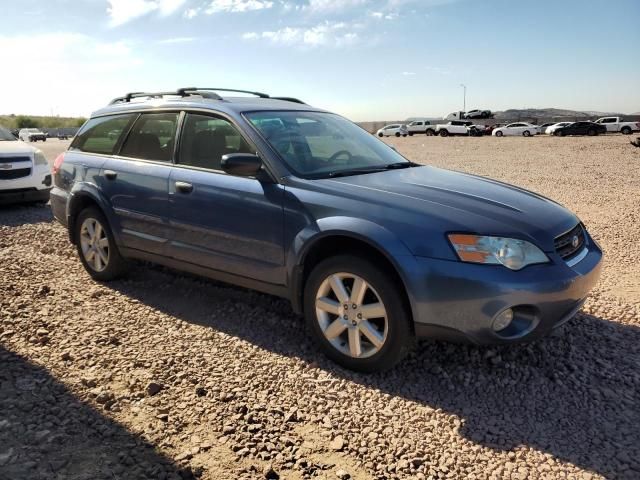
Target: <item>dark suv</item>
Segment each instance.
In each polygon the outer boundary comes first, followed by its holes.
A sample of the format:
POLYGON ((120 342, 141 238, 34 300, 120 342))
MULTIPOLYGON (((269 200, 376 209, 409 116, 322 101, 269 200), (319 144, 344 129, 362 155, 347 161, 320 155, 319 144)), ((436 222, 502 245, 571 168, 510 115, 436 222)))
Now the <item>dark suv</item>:
POLYGON ((558 204, 536 194, 489 179, 412 163, 381 141, 345 119, 290 98, 219 96, 225 90, 188 88, 172 92, 125 95, 93 114, 77 134, 68 151, 55 160, 51 205, 56 218, 65 225, 87 271, 95 280, 111 280, 126 272, 127 259, 141 259, 288 298, 297 312, 303 312, 312 334, 326 354, 343 366, 368 372, 388 368, 401 359, 416 337, 467 340, 478 344, 507 343, 538 338, 574 316, 599 276, 602 252, 576 216, 558 204))

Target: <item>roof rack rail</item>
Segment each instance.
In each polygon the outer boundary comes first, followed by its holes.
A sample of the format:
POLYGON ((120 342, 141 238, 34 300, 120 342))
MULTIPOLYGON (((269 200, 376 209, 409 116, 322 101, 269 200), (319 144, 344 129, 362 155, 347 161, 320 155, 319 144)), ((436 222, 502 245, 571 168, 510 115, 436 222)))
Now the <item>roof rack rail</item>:
POLYGON ((301 100, 291 97, 271 97, 267 94, 258 92, 244 90, 221 88, 183 87, 175 91, 155 92, 132 92, 128 93, 123 96, 114 98, 108 105, 120 103, 129 103, 135 98, 159 98, 165 96, 176 96, 185 97, 193 95, 198 95, 204 98, 219 100, 223 100, 223 97, 214 92, 222 92, 243 93, 253 95, 262 98, 273 98, 273 99, 304 104, 301 100))
POLYGON ((225 88, 193 87, 187 88, 181 88, 176 91, 183 94, 187 94, 198 93, 204 91, 215 91, 237 93, 244 93, 254 95, 261 98, 270 98, 270 96, 264 93, 251 91, 225 88))
POLYGON ((292 97, 269 97, 276 100, 280 100, 285 101, 297 103, 306 105, 306 103, 299 99, 292 97))

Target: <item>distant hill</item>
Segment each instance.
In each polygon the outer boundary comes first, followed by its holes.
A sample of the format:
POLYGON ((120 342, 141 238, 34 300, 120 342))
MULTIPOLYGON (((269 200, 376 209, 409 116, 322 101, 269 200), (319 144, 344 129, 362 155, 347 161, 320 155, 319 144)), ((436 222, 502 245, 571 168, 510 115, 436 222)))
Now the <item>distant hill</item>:
POLYGON ((591 118, 595 116, 625 116, 625 114, 614 112, 580 111, 552 108, 546 108, 544 109, 510 109, 503 111, 494 112, 495 118, 500 119, 526 118, 533 119, 547 119, 559 117, 591 118))

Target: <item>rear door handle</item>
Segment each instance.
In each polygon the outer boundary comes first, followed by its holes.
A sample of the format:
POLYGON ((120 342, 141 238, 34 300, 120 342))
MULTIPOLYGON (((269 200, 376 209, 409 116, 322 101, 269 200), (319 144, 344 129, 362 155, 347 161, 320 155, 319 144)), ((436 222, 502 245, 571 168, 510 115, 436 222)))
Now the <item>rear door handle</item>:
POLYGON ((182 193, 191 193, 193 190, 193 186, 191 183, 179 181, 176 181, 175 184, 176 190, 182 193))
POLYGON ((107 178, 109 180, 115 180, 117 176, 117 172, 116 172, 112 170, 105 170, 104 172, 105 178, 107 178))

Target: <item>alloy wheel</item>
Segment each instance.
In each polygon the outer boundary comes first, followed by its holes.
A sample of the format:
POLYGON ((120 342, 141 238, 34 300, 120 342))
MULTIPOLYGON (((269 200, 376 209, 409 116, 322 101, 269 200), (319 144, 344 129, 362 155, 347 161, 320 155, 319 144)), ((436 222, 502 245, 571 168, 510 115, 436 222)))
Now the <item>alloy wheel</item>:
POLYGON ((80 244, 83 256, 87 264, 91 268, 97 272, 103 272, 108 265, 109 261, 109 243, 106 231, 97 219, 89 217, 85 219, 81 226, 80 237, 80 244))
POLYGON ((362 278, 354 274, 341 272, 333 274, 326 278, 321 284, 317 292, 315 303, 317 321, 326 340, 337 350, 344 354, 353 358, 368 358, 379 352, 384 345, 388 334, 388 326, 387 311, 378 293, 362 278))

